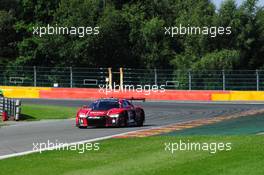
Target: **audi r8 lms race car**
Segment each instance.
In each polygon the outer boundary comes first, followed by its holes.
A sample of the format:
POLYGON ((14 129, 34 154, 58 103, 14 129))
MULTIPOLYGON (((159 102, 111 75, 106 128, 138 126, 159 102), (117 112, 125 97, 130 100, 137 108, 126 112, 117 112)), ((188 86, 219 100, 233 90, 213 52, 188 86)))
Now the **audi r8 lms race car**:
MULTIPOLYGON (((80 128, 85 128, 89 126, 102 127, 119 127, 124 126, 122 127, 129 126, 143 126, 145 119, 145 114, 143 108, 140 107, 132 104, 128 99, 107 98, 105 99, 98 99, 88 106, 84 106, 77 112, 76 119, 76 126, 80 128)), ((131 101, 136 99, 130 99, 131 101)))

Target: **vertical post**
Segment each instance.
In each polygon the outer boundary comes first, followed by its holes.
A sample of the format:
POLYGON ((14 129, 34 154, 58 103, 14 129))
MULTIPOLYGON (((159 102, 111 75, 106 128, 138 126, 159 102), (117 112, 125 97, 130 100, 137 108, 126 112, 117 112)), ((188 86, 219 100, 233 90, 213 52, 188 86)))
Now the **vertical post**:
POLYGON ((189 90, 192 90, 192 77, 190 69, 188 72, 189 86, 189 90))
POLYGON ((14 99, 11 99, 11 108, 10 106, 11 110, 11 115, 10 116, 14 117, 14 105, 15 107, 14 103, 14 99))
POLYGON ((5 105, 5 98, 3 97, 2 101, 3 99, 2 103, 3 101, 2 108, 2 121, 6 121, 7 119, 7 114, 5 110, 6 110, 5 107, 6 103, 5 105))
POLYGON ((34 87, 38 86, 37 85, 37 73, 36 66, 34 66, 34 87))
POLYGON ((154 72, 155 75, 154 76, 155 81, 155 85, 159 84, 157 82, 157 69, 155 67, 154 72))
POLYGON ((15 119, 16 109, 16 103, 14 98, 13 103, 13 115, 15 119))
POLYGON ((109 89, 112 89, 112 69, 110 68, 108 68, 109 78, 109 89))
POLYGON ((5 97, 3 99, 3 113, 6 109, 6 108, 5 105, 6 107, 5 97))
POLYGON ((124 74, 123 76, 124 71, 123 73, 123 68, 120 68, 120 89, 123 90, 123 82, 124 74))
POLYGON ((21 105, 21 101, 20 100, 16 100, 15 105, 15 120, 18 121, 20 117, 21 109, 20 110, 21 105))
POLYGON ((3 99, 2 104, 3 102, 2 107, 2 121, 7 121, 8 119, 8 117, 6 109, 6 100, 5 102, 6 98, 5 99, 3 96, 2 101, 3 99))
POLYGON ((259 91, 259 70, 256 70, 256 81, 257 91, 259 91))
POLYGON ((225 77, 226 79, 225 74, 225 70, 222 70, 223 82, 223 89, 225 92, 226 88, 226 82, 225 77))
POLYGON ((8 110, 8 116, 9 118, 12 114, 11 101, 12 100, 8 99, 8 104, 7 102, 8 106, 7 108, 8 110))
POLYGON ((16 109, 15 104, 15 100, 13 98, 13 115, 14 119, 15 117, 16 111, 15 113, 16 109))
POLYGON ((73 88, 73 74, 72 67, 70 67, 70 87, 73 88))

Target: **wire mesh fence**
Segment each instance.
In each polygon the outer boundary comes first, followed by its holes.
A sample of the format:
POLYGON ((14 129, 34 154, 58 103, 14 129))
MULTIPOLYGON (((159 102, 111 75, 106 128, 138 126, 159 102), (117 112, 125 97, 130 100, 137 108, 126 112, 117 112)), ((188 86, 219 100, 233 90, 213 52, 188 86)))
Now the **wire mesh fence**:
POLYGON ((67 67, 0 67, 0 85, 13 86, 24 86, 47 87, 90 88, 95 88, 100 86, 98 85, 105 85, 109 82, 109 78, 112 77, 113 79, 112 83, 120 83, 121 80, 124 85, 148 85, 152 86, 156 85, 165 87, 167 89, 192 90, 264 90, 264 70, 185 70, 159 69, 137 69, 125 68, 121 71, 113 72, 109 71, 109 68, 89 68, 67 67))
POLYGON ((197 71, 187 70, 186 71, 180 70, 174 70, 154 69, 150 70, 138 69, 124 69, 124 84, 141 85, 149 84, 150 85, 155 85, 159 86, 164 85, 168 89, 191 90, 264 90, 264 70, 201 70, 197 71))
POLYGON ((108 77, 108 72, 107 68, 83 68, 61 67, 15 67, 0 67, 0 84, 10 86, 24 86, 47 87, 79 87, 77 88, 86 87, 98 87, 98 84, 105 84, 106 77, 108 77))

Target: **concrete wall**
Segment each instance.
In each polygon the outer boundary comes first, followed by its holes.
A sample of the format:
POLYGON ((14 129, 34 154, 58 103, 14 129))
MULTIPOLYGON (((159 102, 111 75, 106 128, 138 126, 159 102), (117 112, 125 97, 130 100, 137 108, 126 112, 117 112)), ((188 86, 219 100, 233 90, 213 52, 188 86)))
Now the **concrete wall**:
POLYGON ((66 99, 94 99, 110 97, 125 98, 132 98, 130 97, 139 98, 145 98, 148 100, 173 100, 196 101, 264 101, 264 91, 206 91, 208 90, 202 91, 174 90, 167 90, 164 92, 150 92, 146 91, 138 92, 110 92, 106 93, 101 91, 100 89, 92 88, 53 88, 31 87, 18 87, 4 86, 0 86, 0 89, 2 89, 5 97, 14 98, 43 98, 66 99))

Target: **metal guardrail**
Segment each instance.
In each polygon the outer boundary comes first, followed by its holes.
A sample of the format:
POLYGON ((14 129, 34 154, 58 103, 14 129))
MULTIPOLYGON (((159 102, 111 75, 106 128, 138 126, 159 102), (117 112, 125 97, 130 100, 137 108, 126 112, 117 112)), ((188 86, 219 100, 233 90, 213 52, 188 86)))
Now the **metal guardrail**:
POLYGON ((137 69, 125 68, 120 71, 116 68, 108 69, 110 68, 89 68, 67 67, 0 67, 0 85, 15 86, 55 87, 82 88, 96 88, 100 85, 106 85, 111 79, 111 83, 126 85, 164 85, 166 89, 193 90, 264 90, 264 70, 201 70, 197 71, 189 70, 155 69, 137 69))
POLYGON ((3 120, 8 120, 10 119, 19 120, 21 109, 21 104, 20 100, 13 99, 2 97, 0 97, 0 115, 3 120))

